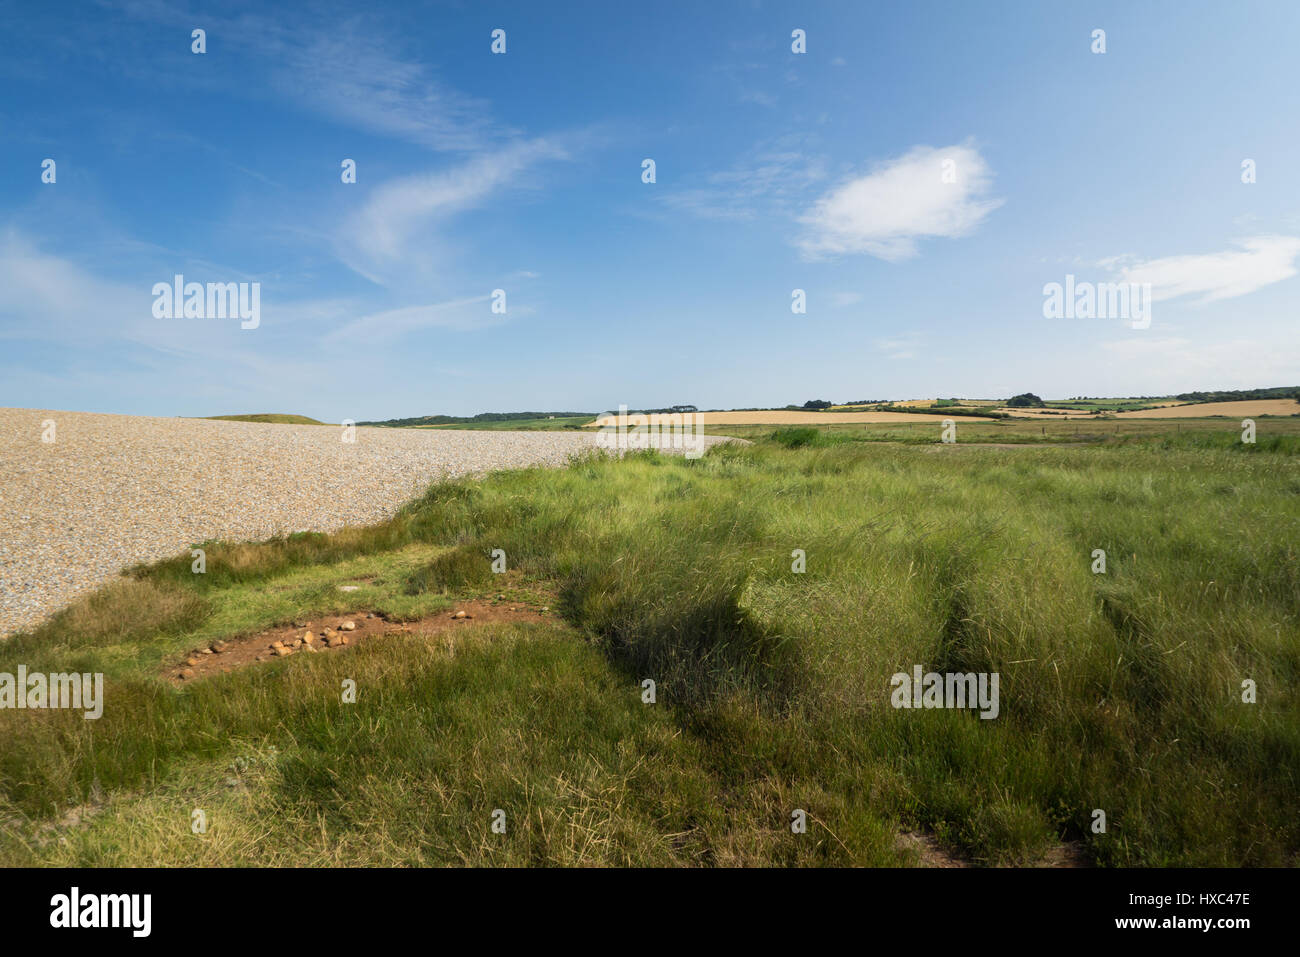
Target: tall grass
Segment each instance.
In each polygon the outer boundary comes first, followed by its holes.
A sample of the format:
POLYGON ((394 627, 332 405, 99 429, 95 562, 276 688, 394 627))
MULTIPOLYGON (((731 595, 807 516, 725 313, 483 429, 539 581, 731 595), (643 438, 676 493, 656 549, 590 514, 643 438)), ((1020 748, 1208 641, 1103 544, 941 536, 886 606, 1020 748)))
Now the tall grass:
POLYGON ((258 791, 283 815, 232 804, 230 814, 273 860, 426 863, 900 863, 892 837, 900 827, 928 829, 953 851, 986 863, 1032 862, 1063 841, 1079 842, 1093 863, 1123 865, 1294 865, 1300 846, 1300 572, 1300 480, 1291 443, 1265 444, 1249 453, 1204 437, 1088 448, 938 450, 786 436, 752 446, 719 448, 697 461, 643 454, 436 485, 391 521, 368 529, 209 549, 207 577, 190 575, 186 559, 147 568, 36 633, 0 646, 0 671, 33 656, 115 668, 109 708, 98 724, 55 713, 0 712, 0 816, 8 809, 0 860, 246 862, 252 852, 234 833, 224 851, 178 838, 141 840, 139 855, 113 844, 113 835, 139 826, 242 749, 278 748, 258 791), (464 648, 432 639, 394 640, 326 661, 294 659, 174 691, 154 679, 159 648, 182 648, 218 620, 264 623, 313 613, 339 599, 327 582, 372 564, 374 602, 422 601, 504 588, 488 568, 492 549, 505 550, 511 587, 552 589, 567 628, 485 630, 464 648), (920 665, 927 671, 998 672, 1001 715, 891 708, 890 675, 920 665), (33 844, 32 827, 104 788, 110 810, 61 852, 33 844), (366 707, 337 705, 341 674, 365 674, 366 707), (511 840, 493 842, 486 815, 507 807, 511 840), (296 596, 292 611, 254 596, 279 589, 296 596), (810 834, 790 833, 792 809, 809 811, 810 834), (643 680, 655 681, 657 704, 640 703, 643 680), (1093 549, 1106 550, 1106 573, 1092 573, 1093 549), (1242 703, 1245 680, 1259 688, 1257 704, 1242 703), (1107 831, 1093 833, 1094 810, 1106 811, 1107 831))

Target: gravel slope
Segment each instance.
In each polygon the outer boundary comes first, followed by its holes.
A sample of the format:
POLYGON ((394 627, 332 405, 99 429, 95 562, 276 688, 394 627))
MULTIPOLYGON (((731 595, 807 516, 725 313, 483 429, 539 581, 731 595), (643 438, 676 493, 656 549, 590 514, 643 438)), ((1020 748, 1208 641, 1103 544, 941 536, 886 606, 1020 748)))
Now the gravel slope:
POLYGON ((382 520, 434 479, 504 468, 563 464, 575 453, 597 447, 595 435, 579 433, 421 430, 356 428, 354 444, 343 443, 341 427, 282 425, 0 408, 0 502, 5 512, 0 534, 0 636, 28 627, 135 563, 173 556, 206 539, 259 540, 285 531, 324 531, 382 520), (47 419, 55 422, 55 442, 41 441, 47 419))

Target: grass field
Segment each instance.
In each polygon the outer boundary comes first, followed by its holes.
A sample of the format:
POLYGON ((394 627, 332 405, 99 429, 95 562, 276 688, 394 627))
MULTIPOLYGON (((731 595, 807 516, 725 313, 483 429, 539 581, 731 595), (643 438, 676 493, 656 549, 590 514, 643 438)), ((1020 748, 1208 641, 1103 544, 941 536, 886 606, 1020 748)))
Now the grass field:
POLYGON ((945 852, 978 864, 1038 863, 1066 846, 1096 865, 1296 865, 1300 851, 1300 458, 1297 419, 1262 420, 1257 444, 1243 445, 1231 424, 1134 422, 1077 438, 1065 424, 959 422, 959 441, 1086 443, 1015 449, 938 445, 934 424, 747 430, 755 444, 718 447, 697 461, 644 454, 437 485, 390 522, 251 545, 207 544, 207 574, 192 575, 189 554, 136 572, 0 648, 0 669, 104 671, 108 703, 97 722, 69 712, 0 710, 0 864, 215 864, 893 865, 919 863, 899 832, 923 831, 945 852), (368 611, 411 623, 411 632, 326 655, 298 655, 179 685, 168 679, 186 650, 276 625, 368 611), (1000 674, 1001 714, 891 708, 891 675, 915 667, 1000 674), (535 608, 536 620, 423 634, 418 625, 471 598, 535 608), (504 549, 509 570, 492 574, 491 550, 504 549), (808 833, 791 833, 794 810, 807 811, 808 833), (1107 551, 1106 574, 1091 572, 1093 549, 1107 551), (343 680, 356 681, 356 704, 341 703, 343 680), (1258 703, 1242 703, 1244 680, 1257 683, 1258 703), (191 833, 193 810, 204 810, 207 833, 191 833), (656 681, 656 703, 643 703, 643 680, 656 681), (1106 811, 1106 833, 1092 831, 1095 809, 1106 811), (506 833, 491 830, 495 810, 505 811, 506 833), (792 570, 793 550, 806 553, 806 571, 792 570))
POLYGON ((1178 406, 1180 401, 1172 397, 1150 399, 1126 398, 1108 398, 1073 400, 1048 400, 1044 403, 1047 408, 1081 411, 1092 413, 1105 413, 1126 410, 1134 410, 1178 406))
MULTIPOLYGON (((959 418, 954 420, 958 447, 977 443, 1026 445, 1057 444, 1121 445, 1132 442, 1153 443, 1164 446, 1202 440, 1217 446, 1240 439, 1240 430, 1235 423, 1213 418, 1183 419, 1173 422, 1150 419, 1093 419, 1077 420, 1054 417, 1037 420, 1020 419, 990 420, 959 418)), ((809 426, 833 442, 876 442, 932 445, 940 440, 942 427, 939 421, 909 421, 872 424, 851 423, 809 426)), ((1262 441, 1269 442, 1281 437, 1300 437, 1300 416, 1258 419, 1257 429, 1262 441)), ((703 430, 710 435, 726 435, 753 440, 767 438, 780 430, 776 425, 709 425, 703 430)))

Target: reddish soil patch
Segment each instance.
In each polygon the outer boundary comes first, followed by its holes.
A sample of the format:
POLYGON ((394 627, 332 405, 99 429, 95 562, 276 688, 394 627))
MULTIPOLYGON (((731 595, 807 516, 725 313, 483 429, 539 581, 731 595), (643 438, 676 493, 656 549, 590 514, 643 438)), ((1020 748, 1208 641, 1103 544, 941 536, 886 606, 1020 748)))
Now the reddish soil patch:
MULTIPOLYGON (((975 866, 972 862, 945 849, 932 835, 922 832, 902 831, 895 842, 900 850, 914 850, 919 854, 920 866, 930 868, 967 868, 975 866)), ((1025 865, 1034 868, 1083 868, 1089 866, 1081 846, 1077 842, 1053 846, 1041 859, 1025 865)))
POLYGON ((934 868, 961 868, 972 867, 971 863, 945 850, 933 836, 925 833, 910 831, 903 831, 897 836, 896 845, 901 850, 915 850, 920 856, 920 866, 934 868))
POLYGON ((375 613, 364 611, 309 620, 252 634, 213 642, 207 649, 195 649, 178 661, 169 663, 161 675, 173 684, 180 685, 240 668, 296 655, 340 652, 376 637, 399 634, 425 635, 473 625, 497 622, 535 622, 555 615, 548 607, 507 600, 467 600, 456 604, 452 609, 412 621, 388 621, 375 613), (303 640, 309 632, 314 637, 310 643, 303 640), (348 622, 355 627, 345 631, 348 622))

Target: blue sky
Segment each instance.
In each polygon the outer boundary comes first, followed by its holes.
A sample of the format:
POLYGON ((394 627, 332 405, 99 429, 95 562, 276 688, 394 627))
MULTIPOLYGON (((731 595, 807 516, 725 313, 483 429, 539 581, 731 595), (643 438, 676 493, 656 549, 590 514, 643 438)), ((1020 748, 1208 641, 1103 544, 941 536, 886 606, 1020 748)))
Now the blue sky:
POLYGON ((1300 3, 1039 3, 429 3, 314 6, 311 13, 260 3, 0 3, 0 406, 172 415, 281 411, 333 420, 505 410, 597 410, 690 403, 713 409, 866 398, 1124 395, 1300 383, 1300 185, 1300 3), (1114 319, 1044 319, 1044 286, 1071 274, 1080 282, 1150 282, 1154 300, 1148 329, 1114 319), (190 282, 260 282, 261 320, 155 318, 153 286, 180 273, 190 282), (342 160, 356 160, 357 183, 341 183, 342 160), (206 30, 206 53, 191 53, 193 28, 206 30), (792 290, 805 290, 807 313, 791 313, 792 290), (495 28, 506 30, 506 54, 490 52, 495 28), (492 290, 506 290, 506 313, 491 312, 492 290), (792 52, 792 30, 805 30, 807 53, 792 52), (1092 53, 1094 29, 1105 29, 1106 53, 1092 53), (42 183, 44 159, 56 160, 56 182, 42 183), (655 160, 656 182, 642 183, 643 159, 655 160), (1242 183, 1244 160, 1255 161, 1256 182, 1242 183))

